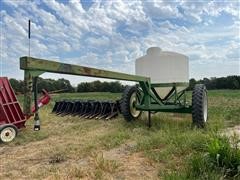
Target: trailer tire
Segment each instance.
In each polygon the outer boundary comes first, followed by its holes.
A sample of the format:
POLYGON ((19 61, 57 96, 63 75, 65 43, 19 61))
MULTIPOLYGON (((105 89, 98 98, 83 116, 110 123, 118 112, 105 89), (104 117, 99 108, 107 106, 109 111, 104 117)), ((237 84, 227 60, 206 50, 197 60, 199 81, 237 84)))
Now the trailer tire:
POLYGON ((122 113, 125 120, 127 121, 131 121, 136 119, 141 115, 141 111, 136 110, 134 106, 135 106, 136 103, 139 103, 139 99, 137 95, 138 91, 137 87, 135 86, 127 86, 124 90, 122 97, 120 106, 121 108, 121 113, 122 113))
POLYGON ((207 92, 206 88, 204 84, 196 84, 193 90, 192 97, 192 117, 193 125, 198 127, 199 128, 204 128, 206 124, 208 116, 208 105, 207 92))
POLYGON ((16 126, 12 124, 4 124, 6 125, 1 125, 0 128, 0 142, 7 143, 8 143, 14 140, 18 133, 18 130, 16 126))

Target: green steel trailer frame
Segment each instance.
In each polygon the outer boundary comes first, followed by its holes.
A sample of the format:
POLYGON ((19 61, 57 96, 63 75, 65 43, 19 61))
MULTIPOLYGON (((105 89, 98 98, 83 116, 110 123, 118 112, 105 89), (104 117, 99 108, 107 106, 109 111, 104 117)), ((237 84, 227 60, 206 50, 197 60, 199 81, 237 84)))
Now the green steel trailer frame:
MULTIPOLYGON (((116 72, 93 68, 77 65, 68 64, 64 63, 31 57, 26 56, 20 58, 20 69, 24 70, 24 80, 25 84, 24 95, 24 106, 23 110, 26 115, 32 115, 31 109, 32 97, 32 90, 34 93, 34 98, 35 106, 36 110, 37 110, 37 77, 46 72, 73 75, 112 79, 120 80, 133 81, 138 83, 137 88, 137 102, 135 101, 130 105, 138 111, 148 111, 148 122, 149 128, 151 125, 151 112, 167 112, 188 113, 192 113, 193 110, 191 105, 188 105, 186 99, 186 88, 181 91, 177 91, 177 87, 181 86, 188 87, 188 83, 182 82, 165 83, 157 84, 152 84, 151 79, 147 77, 116 72), (154 89, 156 87, 172 87, 172 88, 165 98, 160 98, 154 89)), ((36 111, 34 116, 36 130, 40 129, 40 123, 38 113, 38 111, 36 111)))

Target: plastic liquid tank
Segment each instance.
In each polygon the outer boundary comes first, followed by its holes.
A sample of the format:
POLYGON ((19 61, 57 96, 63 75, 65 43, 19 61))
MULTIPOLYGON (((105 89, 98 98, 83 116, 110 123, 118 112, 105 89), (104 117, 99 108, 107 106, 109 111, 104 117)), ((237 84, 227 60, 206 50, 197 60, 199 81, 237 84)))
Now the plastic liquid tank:
MULTIPOLYGON (((147 54, 137 59, 136 60, 135 65, 135 69, 136 75, 146 76, 151 78, 151 84, 171 83, 180 82, 189 82, 189 68, 188 57, 182 54, 176 53, 177 52, 162 51, 161 48, 157 47, 152 47, 147 50, 147 54)), ((173 87, 157 87, 155 89, 158 94, 161 98, 164 98, 168 93, 171 89, 173 87)), ((188 87, 180 86, 182 87, 177 87, 177 91, 180 91, 187 88, 188 87)))

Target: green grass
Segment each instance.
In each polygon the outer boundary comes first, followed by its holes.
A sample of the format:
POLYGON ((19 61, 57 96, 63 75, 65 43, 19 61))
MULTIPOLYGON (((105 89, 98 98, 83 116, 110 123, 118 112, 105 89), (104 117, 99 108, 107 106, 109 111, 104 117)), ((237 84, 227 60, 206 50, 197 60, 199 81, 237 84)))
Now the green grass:
MULTIPOLYGON (((127 179, 142 178, 148 173, 147 169, 151 166, 146 163, 153 164, 157 172, 153 179, 208 179, 239 178, 237 170, 239 163, 239 149, 232 149, 229 140, 221 137, 220 134, 225 128, 239 125, 240 109, 240 91, 224 90, 208 92, 209 102, 209 120, 206 129, 196 129, 191 126, 191 115, 187 115, 167 113, 159 113, 152 115, 153 126, 149 129, 146 124, 147 122, 145 118, 130 123, 125 121, 122 116, 109 121, 97 120, 87 120, 76 117, 60 117, 50 114, 52 108, 54 104, 54 100, 67 99, 108 99, 115 100, 119 98, 122 94, 106 93, 92 93, 58 94, 53 96, 53 101, 47 106, 40 110, 40 114, 42 126, 40 132, 32 132, 33 124, 32 120, 27 122, 27 128, 22 130, 16 140, 9 144, 0 144, 0 158, 5 159, 12 154, 21 160, 14 158, 4 161, 3 166, 12 168, 19 173, 9 172, 6 168, 2 168, 2 173, 0 173, 0 180, 7 177, 11 179, 27 175, 28 179, 34 178, 65 179, 83 178, 92 179, 108 179, 122 177, 127 179), (120 159, 108 159, 104 154, 109 153, 114 153, 120 159), (135 176, 131 175, 132 171, 131 166, 139 172, 135 176), (136 166, 138 161, 143 167, 136 166)), ((190 91, 187 97, 191 97, 190 91)), ((234 139, 235 145, 238 140, 234 139)), ((22 96, 18 99, 22 100, 22 96)))
POLYGON ((87 93, 64 93, 64 99, 62 95, 63 94, 57 94, 54 96, 54 100, 65 99, 72 99, 76 100, 77 99, 88 99, 103 100, 107 99, 111 100, 115 100, 119 98, 121 95, 121 93, 116 93, 100 92, 101 93, 97 92, 91 92, 87 93))
POLYGON ((103 136, 99 139, 101 143, 106 149, 111 149, 115 147, 120 145, 128 139, 130 139, 130 133, 126 130, 122 130, 120 131, 113 131, 103 136))

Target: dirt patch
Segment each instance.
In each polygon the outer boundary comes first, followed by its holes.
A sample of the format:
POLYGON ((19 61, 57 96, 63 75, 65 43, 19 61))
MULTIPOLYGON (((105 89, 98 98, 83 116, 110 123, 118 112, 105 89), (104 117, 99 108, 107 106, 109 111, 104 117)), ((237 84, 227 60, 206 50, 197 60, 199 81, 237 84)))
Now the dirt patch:
POLYGON ((240 141, 239 143, 240 135, 240 125, 236 125, 238 126, 233 126, 235 127, 225 129, 222 134, 226 136, 230 139, 230 141, 235 148, 236 144, 240 149, 240 141))
POLYGON ((21 179, 157 179, 159 165, 157 165, 143 155, 143 153, 137 152, 133 152, 137 145, 134 141, 126 142, 115 148, 108 150, 104 150, 104 146, 100 144, 98 145, 97 137, 105 135, 109 132, 110 127, 104 124, 98 128, 93 127, 86 131, 79 131, 79 129, 67 134, 67 133, 62 136, 52 134, 50 137, 39 141, 29 142, 28 143, 14 146, 0 146, 0 157, 1 161, 0 166, 0 179, 16 179, 17 177, 21 177, 21 179))
POLYGON ((116 177, 123 179, 157 179, 158 175, 158 169, 156 165, 148 159, 144 157, 142 153, 134 153, 130 155, 122 158, 120 163, 124 164, 119 168, 119 172, 116 175, 116 177))
MULTIPOLYGON (((58 174, 57 177, 65 178, 69 178, 94 179, 158 179, 158 171, 159 165, 157 165, 153 162, 145 157, 144 157, 143 153, 139 152, 134 152, 133 150, 137 144, 134 142, 127 142, 116 148, 106 151, 99 151, 92 154, 91 155, 76 161, 72 159, 67 162, 58 165, 59 167, 64 168, 66 172, 61 174, 62 175, 58 174)), ((50 179, 54 176, 50 175, 47 179, 50 179)))
POLYGON ((124 144, 117 148, 112 149, 108 151, 104 151, 103 153, 103 157, 107 159, 114 160, 115 160, 120 163, 120 167, 119 167, 117 172, 115 173, 113 178, 120 179, 157 179, 158 171, 158 166, 150 160, 145 157, 144 157, 143 153, 140 152, 136 153, 132 151, 135 148, 136 144, 135 142, 129 142, 124 144))
POLYGON ((81 154, 81 150, 86 147, 83 144, 88 141, 92 141, 97 134, 104 134, 105 129, 104 127, 100 129, 95 129, 85 133, 81 136, 70 137, 66 136, 62 137, 55 136, 45 139, 41 141, 31 142, 23 145, 13 146, 4 146, 0 147, 0 157, 1 161, 0 166, 0 179, 8 177, 12 179, 15 177, 21 177, 27 179, 31 179, 36 177, 43 178, 48 174, 53 174, 58 177, 59 174, 66 175, 73 165, 77 166, 82 163, 78 163, 79 159, 75 159, 75 157, 79 157, 81 154), (72 149, 68 147, 77 148, 76 149, 71 150, 76 153, 70 153, 67 151, 72 149), (70 168, 64 168, 68 166, 70 168))
POLYGON ((240 125, 236 126, 235 126, 231 128, 227 128, 224 132, 225 135, 230 136, 237 135, 240 139, 240 125))
POLYGON ((132 150, 134 150, 134 148, 135 148, 137 144, 134 142, 127 142, 116 148, 114 148, 108 151, 104 151, 103 154, 104 157, 108 159, 113 159, 117 160, 123 158, 124 156, 128 156, 130 155, 132 150))

